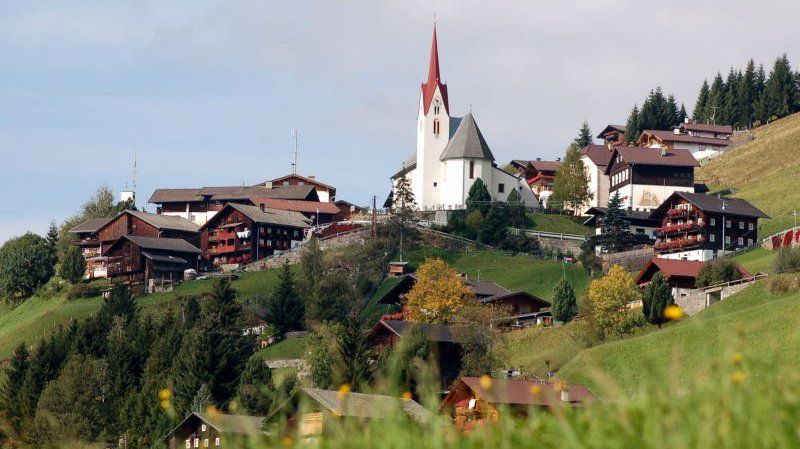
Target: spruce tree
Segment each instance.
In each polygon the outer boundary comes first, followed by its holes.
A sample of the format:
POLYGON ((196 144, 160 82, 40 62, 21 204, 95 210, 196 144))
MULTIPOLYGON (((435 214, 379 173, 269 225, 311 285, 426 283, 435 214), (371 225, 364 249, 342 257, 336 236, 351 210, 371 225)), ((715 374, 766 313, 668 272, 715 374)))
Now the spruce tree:
POLYGON ((667 283, 661 273, 656 273, 651 280, 650 284, 646 288, 642 298, 642 302, 643 306, 642 310, 645 318, 649 323, 658 325, 659 327, 667 320, 664 316, 664 311, 668 305, 672 304, 673 300, 669 284, 667 283))
POLYGON ((593 143, 593 137, 587 121, 584 121, 581 126, 579 130, 578 136, 574 140, 574 144, 579 148, 583 148, 592 143, 593 143))
POLYGON ((507 234, 507 229, 509 225, 509 215, 504 204, 497 203, 492 205, 478 233, 478 240, 482 243, 493 246, 498 245, 504 240, 507 234))
POLYGON ((238 387, 237 396, 239 404, 247 414, 264 416, 269 413, 272 402, 272 398, 270 389, 272 388, 272 372, 260 358, 256 357, 252 357, 248 361, 242 374, 240 383, 238 387))
POLYGON ((641 125, 640 114, 638 106, 635 103, 629 115, 626 123, 626 127, 624 135, 624 140, 629 143, 635 142, 640 134, 642 129, 641 125))
POLYGON ((699 92, 697 100, 692 115, 692 119, 697 122, 705 122, 708 118, 705 113, 709 99, 709 86, 708 81, 704 79, 703 83, 699 92))
POLYGON ((354 390, 358 391, 369 385, 372 375, 372 364, 369 354, 369 347, 367 343, 367 336, 362 330, 361 325, 355 315, 351 314, 343 324, 334 327, 334 334, 336 342, 337 355, 335 364, 338 368, 335 372, 335 381, 339 384, 349 384, 354 390))
POLYGON ((616 252, 621 250, 628 246, 632 240, 632 236, 629 231, 629 223, 626 217, 621 198, 618 191, 609 199, 606 215, 603 217, 599 239, 601 245, 604 251, 609 252, 616 252))
POLYGON ((303 322, 305 311, 305 305, 298 295, 295 287, 293 275, 291 267, 288 263, 284 263, 281 271, 279 284, 275 290, 267 299, 268 322, 275 328, 279 335, 289 331, 300 330, 303 326, 303 322))
POLYGON ((553 296, 553 301, 551 306, 551 310, 554 318, 557 320, 565 323, 570 321, 577 315, 578 309, 577 302, 573 288, 565 278, 562 278, 556 285, 553 296))
POLYGON ((508 212, 510 220, 510 225, 517 228, 525 226, 527 219, 526 210, 522 200, 521 195, 515 187, 509 194, 506 200, 506 208, 508 212))
POLYGON ((765 86, 765 104, 767 119, 778 118, 788 115, 798 110, 798 100, 800 96, 795 75, 792 71, 787 55, 785 54, 781 57, 777 58, 765 86))
POLYGON ((724 106, 725 84, 721 74, 718 72, 715 77, 709 92, 709 97, 704 111, 704 115, 708 123, 720 123, 719 119, 724 106))
POLYGON ((80 248, 76 246, 70 246, 66 253, 62 262, 59 268, 59 275, 64 279, 73 284, 80 282, 84 277, 86 269, 86 262, 80 248))
POLYGON ((669 120, 668 124, 669 128, 673 128, 679 126, 682 121, 680 115, 680 109, 673 95, 671 93, 667 99, 666 108, 666 112, 664 115, 664 120, 669 120))
POLYGON ((766 123, 768 118, 766 108, 766 100, 764 92, 766 85, 766 73, 763 64, 759 64, 759 67, 756 73, 756 78, 755 82, 756 90, 756 104, 754 113, 755 119, 759 121, 761 124, 766 123))
POLYGON ((466 201, 467 215, 476 210, 481 212, 484 217, 488 213, 491 206, 491 196, 487 187, 483 180, 481 178, 477 178, 470 187, 466 201))
POLYGON ((19 432, 24 415, 23 410, 23 399, 20 397, 30 364, 29 359, 30 355, 24 343, 20 343, 14 351, 12 355, 10 363, 6 371, 6 378, 0 390, 0 406, 5 412, 5 416, 12 428, 19 432))
POLYGON ((396 182, 393 194, 392 211, 393 217, 395 217, 404 225, 413 218, 413 213, 416 207, 415 197, 409 180, 405 175, 402 175, 396 182))
POLYGON ((685 121, 688 116, 685 106, 682 102, 680 108, 678 115, 678 124, 684 123, 685 121))

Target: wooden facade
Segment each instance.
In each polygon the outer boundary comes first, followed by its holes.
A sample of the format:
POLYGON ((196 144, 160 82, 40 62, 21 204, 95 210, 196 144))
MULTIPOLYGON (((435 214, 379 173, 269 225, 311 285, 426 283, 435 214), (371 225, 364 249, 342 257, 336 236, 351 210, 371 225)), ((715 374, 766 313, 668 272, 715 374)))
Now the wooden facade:
POLYGON ((150 281, 165 282, 175 282, 183 280, 184 271, 188 269, 199 269, 198 258, 200 250, 182 239, 142 237, 134 236, 124 236, 113 243, 106 251, 108 276, 112 282, 143 283, 147 286, 150 281))
POLYGON ((172 238, 185 240, 195 246, 199 244, 200 235, 198 226, 182 218, 134 211, 124 211, 112 219, 97 231, 97 237, 100 241, 103 248, 102 252, 105 253, 105 249, 121 237, 126 236, 132 236, 156 238, 172 238))
POLYGON ((255 437, 263 435, 262 429, 264 417, 240 415, 230 415, 219 413, 204 414, 192 412, 165 437, 168 449, 222 448, 238 447, 245 440, 251 441, 255 437))
POLYGON ((106 260, 102 253, 102 245, 97 230, 109 222, 110 218, 99 218, 97 219, 89 219, 68 231, 75 236, 73 244, 80 248, 83 256, 86 262, 86 267, 85 278, 90 279, 107 277, 106 264, 106 260))
POLYGON ((290 249, 304 240, 307 223, 299 214, 285 211, 275 211, 270 209, 231 204, 224 208, 203 226, 200 241, 200 246, 205 260, 216 266, 231 264, 245 264, 259 260, 278 252, 290 249))
POLYGON ((690 167, 659 165, 651 165, 631 164, 618 159, 612 161, 608 171, 609 176, 611 180, 610 189, 613 191, 630 184, 685 187, 689 190, 693 190, 694 186, 694 168, 690 167))

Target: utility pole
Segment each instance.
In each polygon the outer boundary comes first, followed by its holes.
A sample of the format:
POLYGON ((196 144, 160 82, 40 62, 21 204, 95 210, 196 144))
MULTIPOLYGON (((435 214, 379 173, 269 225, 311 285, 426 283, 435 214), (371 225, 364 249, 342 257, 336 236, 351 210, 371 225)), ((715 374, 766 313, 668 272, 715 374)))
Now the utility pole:
POLYGON ((297 172, 298 144, 298 133, 297 129, 294 129, 292 134, 294 143, 293 152, 292 173, 292 174, 296 174, 297 172))
POLYGON ((374 240, 377 236, 377 228, 376 230, 377 223, 376 200, 376 195, 373 195, 372 203, 371 232, 371 236, 374 240))

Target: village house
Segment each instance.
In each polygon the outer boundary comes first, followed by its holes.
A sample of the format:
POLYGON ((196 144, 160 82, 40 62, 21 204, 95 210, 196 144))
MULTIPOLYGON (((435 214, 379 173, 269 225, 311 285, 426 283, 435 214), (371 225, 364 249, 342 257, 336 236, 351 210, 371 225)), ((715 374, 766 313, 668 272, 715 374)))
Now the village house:
POLYGON ((770 217, 744 199, 728 198, 689 192, 675 192, 662 203, 657 209, 652 212, 651 217, 659 221, 658 239, 654 247, 658 257, 700 261, 707 261, 728 252, 741 250, 758 244, 758 219, 770 217))
POLYGON ((216 412, 212 413, 202 413, 192 412, 165 436, 168 449, 220 448, 228 448, 237 447, 235 443, 251 438, 255 435, 261 434, 265 418, 258 416, 236 415, 224 414, 216 412))
POLYGON ((284 187, 297 186, 312 186, 315 190, 319 202, 332 203, 336 201, 336 188, 330 185, 318 181, 315 176, 302 176, 294 173, 263 182, 264 186, 271 189, 276 189, 284 187))
POLYGON ((498 167, 487 142, 478 126, 472 113, 459 117, 454 116, 449 104, 448 90, 440 75, 436 29, 434 28, 427 79, 420 88, 417 124, 417 143, 415 152, 391 178, 395 188, 400 177, 406 177, 410 183, 418 209, 427 210, 447 210, 463 208, 470 189, 477 179, 481 179, 486 185, 493 201, 505 201, 511 190, 518 189, 524 204, 533 207, 539 205, 522 177, 507 173, 498 167))
POLYGON ((456 381, 440 405, 440 411, 451 416, 458 430, 468 431, 484 425, 498 423, 501 413, 508 412, 514 417, 525 417, 533 409, 549 410, 560 407, 582 407, 597 401, 596 397, 583 385, 556 382, 470 377, 462 377, 456 381))
MULTIPOLYGON (((651 213, 627 209, 623 210, 625 218, 629 225, 629 231, 641 241, 645 244, 645 240, 652 242, 656 240, 657 236, 657 230, 660 225, 659 221, 651 217, 651 213)), ((595 235, 601 235, 602 231, 603 222, 608 211, 606 207, 593 207, 586 211, 586 215, 590 217, 584 221, 584 225, 595 228, 595 235)))
POLYGON ((624 138, 624 134, 626 130, 626 125, 620 125, 608 124, 596 137, 604 141, 604 145, 610 150, 613 145, 624 144, 625 142, 624 138))
MULTIPOLYGON (((657 273, 661 274, 670 287, 673 299, 677 300, 685 296, 692 290, 696 289, 696 279, 706 262, 689 260, 666 259, 658 257, 654 257, 648 263, 638 274, 635 283, 641 287, 646 287, 657 273)), ((743 267, 736 265, 742 278, 748 278, 752 275, 743 267)))
POLYGON ((596 207, 606 207, 609 199, 610 179, 606 173, 606 169, 611 159, 612 153, 611 146, 590 144, 581 149, 581 159, 583 163, 589 180, 588 185, 590 193, 590 199, 584 206, 584 213, 589 209, 596 207))
POLYGON ((692 122, 687 119, 680 127, 681 132, 685 133, 692 136, 712 138, 723 139, 729 139, 733 134, 733 126, 727 125, 705 124, 692 122))
POLYGON ((729 138, 730 134, 717 133, 712 131, 718 128, 729 130, 729 126, 704 125, 684 124, 682 127, 671 130, 643 130, 637 141, 637 145, 652 148, 660 148, 671 151, 678 149, 684 149, 690 151, 695 158, 699 160, 716 157, 722 149, 731 145, 729 138), (691 133, 684 132, 683 129, 692 129, 691 133), (717 135, 726 137, 709 137, 709 135, 717 135), (706 129, 705 133, 699 129, 706 129), (687 125, 690 128, 683 128, 687 125))
POLYGON ((668 150, 664 149, 620 146, 615 146, 605 173, 610 178, 609 199, 618 192, 622 200, 623 207, 639 211, 649 212, 661 205, 667 197, 678 191, 694 191, 694 168, 700 166, 689 150, 683 149, 668 150))
POLYGON ((124 236, 134 236, 156 238, 171 238, 184 240, 195 246, 199 245, 200 235, 199 231, 200 227, 194 223, 181 217, 152 214, 135 210, 125 210, 97 229, 96 234, 101 243, 101 254, 106 256, 106 248, 124 236))
POLYGON ((368 421, 385 419, 396 416, 401 413, 411 420, 420 423, 425 423, 431 420, 434 415, 411 398, 402 398, 380 395, 349 392, 345 393, 339 391, 305 387, 298 390, 292 399, 281 409, 276 410, 269 418, 282 413, 289 414, 285 425, 290 428, 296 428, 300 437, 311 437, 323 435, 333 422, 344 420, 368 421))
POLYGON ((75 235, 74 244, 79 247, 86 262, 86 266, 85 279, 103 278, 107 277, 106 263, 106 259, 102 254, 102 246, 97 231, 111 220, 110 218, 96 218, 87 220, 69 230, 70 233, 75 235))
POLYGON ((375 357, 379 357, 389 348, 394 347, 401 339, 407 335, 413 326, 418 326, 430 346, 432 357, 436 362, 439 372, 440 387, 444 392, 455 381, 461 369, 462 351, 460 344, 454 334, 454 326, 440 324, 414 323, 392 319, 380 319, 370 331, 369 344, 375 357))
POLYGON ((305 240, 309 222, 303 215, 297 212, 246 205, 229 203, 201 227, 200 247, 205 259, 215 266, 228 265, 242 265, 258 260, 278 252, 293 248, 305 240))
POLYGON ((553 192, 553 185, 556 174, 563 162, 559 159, 552 161, 544 161, 539 158, 532 160, 512 160, 511 164, 526 181, 528 185, 538 200, 541 207, 547 207, 547 201, 553 192))
POLYGON ((349 202, 345 200, 338 200, 334 202, 339 211, 332 220, 338 222, 352 220, 355 216, 369 210, 366 208, 362 207, 349 202))
POLYGON ((185 271, 190 269, 198 270, 201 253, 200 249, 183 239, 173 238, 144 237, 133 235, 127 235, 119 238, 105 250, 104 254, 107 258, 107 273, 112 283, 126 283, 143 286, 146 293, 150 293, 170 288, 175 282, 183 281, 185 271))

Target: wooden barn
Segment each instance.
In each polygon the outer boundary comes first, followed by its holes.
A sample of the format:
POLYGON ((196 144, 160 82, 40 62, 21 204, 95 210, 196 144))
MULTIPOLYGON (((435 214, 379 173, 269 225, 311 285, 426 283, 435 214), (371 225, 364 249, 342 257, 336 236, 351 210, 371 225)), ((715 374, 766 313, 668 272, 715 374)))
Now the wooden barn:
POLYGON ((102 246, 102 254, 106 256, 106 249, 121 237, 126 236, 133 236, 155 238, 164 238, 185 240, 195 246, 199 244, 200 235, 199 231, 200 227, 194 223, 181 217, 155 214, 132 210, 125 210, 110 220, 96 231, 97 237, 100 241, 102 246))
POLYGON ((168 433, 165 437, 168 449, 221 448, 229 448, 238 447, 237 443, 244 441, 263 434, 262 428, 265 418, 259 416, 233 415, 218 413, 202 413, 192 412, 179 424, 168 433))
POLYGON ((200 246, 205 259, 214 265, 246 264, 263 258, 280 251, 291 249, 305 239, 305 233, 309 225, 308 221, 301 213, 232 203, 227 205, 204 224, 201 230, 200 246))
POLYGON ((86 271, 85 275, 86 279, 103 278, 107 277, 106 263, 106 259, 102 254, 102 245, 98 234, 98 230, 107 224, 112 218, 98 218, 86 220, 68 231, 75 236, 74 244, 79 247, 86 262, 86 271))
POLYGON ((181 238, 165 238, 143 237, 130 235, 121 237, 105 250, 104 254, 107 258, 107 264, 108 276, 112 282, 143 283, 147 292, 152 292, 154 287, 162 283, 171 283, 183 280, 185 269, 198 269, 201 250, 181 238))
POLYGON ((584 386, 579 384, 568 384, 561 382, 549 382, 491 378, 463 377, 458 379, 440 404, 440 412, 449 414, 453 419, 457 429, 467 431, 484 425, 496 423, 504 412, 510 413, 515 417, 526 417, 531 409, 550 410, 559 407, 580 407, 596 401, 596 397, 584 386))
POLYGON ((336 199, 336 188, 330 185, 318 181, 315 176, 304 176, 293 173, 264 182, 263 185, 272 189, 278 189, 286 187, 299 186, 309 186, 313 187, 320 202, 326 202, 333 203, 336 199))

